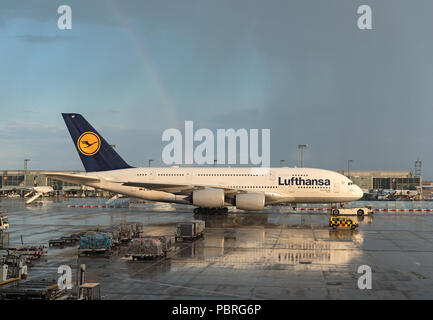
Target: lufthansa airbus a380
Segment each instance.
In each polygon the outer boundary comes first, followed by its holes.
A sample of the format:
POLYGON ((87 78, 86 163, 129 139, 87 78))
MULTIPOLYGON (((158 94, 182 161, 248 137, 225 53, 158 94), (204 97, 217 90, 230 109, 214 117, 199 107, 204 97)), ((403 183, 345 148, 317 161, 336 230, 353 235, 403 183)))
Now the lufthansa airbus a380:
POLYGON ((342 203, 360 199, 363 195, 362 190, 346 177, 336 172, 321 169, 299 168, 183 168, 176 167, 158 168, 134 168, 127 164, 96 130, 80 114, 68 113, 62 115, 84 166, 86 174, 47 173, 47 175, 59 180, 77 184, 81 184, 128 196, 147 200, 172 203, 188 204, 196 206, 195 213, 220 211, 227 212, 227 206, 234 206, 238 209, 252 211, 263 210, 265 206, 279 204, 314 203, 342 203))

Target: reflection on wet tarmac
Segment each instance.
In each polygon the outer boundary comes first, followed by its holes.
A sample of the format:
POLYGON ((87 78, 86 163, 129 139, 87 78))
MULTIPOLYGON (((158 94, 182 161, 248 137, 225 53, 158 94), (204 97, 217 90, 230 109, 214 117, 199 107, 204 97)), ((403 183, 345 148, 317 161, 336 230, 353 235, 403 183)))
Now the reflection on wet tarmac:
POLYGON ((243 228, 228 230, 214 229, 208 230, 202 241, 193 244, 192 248, 184 251, 177 257, 185 259, 192 258, 182 262, 201 264, 211 262, 216 266, 223 267, 229 264, 231 268, 256 268, 257 262, 266 266, 274 264, 297 264, 307 261, 311 263, 334 264, 347 263, 354 257, 359 255, 359 249, 353 247, 352 243, 340 243, 341 240, 350 240, 356 237, 357 243, 362 243, 362 237, 357 230, 338 230, 334 232, 323 229, 314 231, 316 239, 309 239, 313 229, 293 229, 287 227, 267 230, 263 228, 243 228))
POLYGON ((132 262, 124 258, 125 248, 114 251, 110 258, 77 258, 77 248, 49 249, 48 255, 30 270, 30 278, 52 273, 55 277, 59 264, 68 264, 75 268, 82 262, 88 266, 89 280, 100 281, 106 298, 115 299, 201 299, 246 298, 283 299, 316 298, 320 299, 341 298, 431 298, 431 288, 433 284, 433 250, 431 244, 433 237, 433 215, 421 214, 392 215, 380 214, 362 217, 350 216, 361 225, 355 230, 330 230, 328 226, 329 217, 326 213, 304 214, 268 210, 257 213, 247 213, 239 211, 220 216, 192 215, 190 207, 181 205, 147 204, 130 208, 106 209, 81 208, 77 209, 68 208, 67 203, 59 200, 45 200, 42 206, 26 207, 20 199, 9 200, 1 199, 2 210, 7 209, 11 226, 9 231, 10 243, 19 244, 21 234, 26 244, 48 244, 48 240, 91 229, 97 226, 106 226, 124 222, 143 222, 146 235, 174 235, 177 222, 199 219, 206 221, 206 230, 203 239, 193 242, 176 243, 174 252, 169 257, 153 261, 132 262), (358 291, 356 282, 358 265, 369 264, 374 271, 373 291, 358 291))

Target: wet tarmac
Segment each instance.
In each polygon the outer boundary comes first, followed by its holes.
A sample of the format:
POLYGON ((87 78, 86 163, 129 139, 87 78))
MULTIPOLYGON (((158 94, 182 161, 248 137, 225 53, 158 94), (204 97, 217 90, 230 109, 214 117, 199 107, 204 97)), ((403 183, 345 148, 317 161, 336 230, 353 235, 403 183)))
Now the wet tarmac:
POLYGON ((75 273, 80 264, 85 263, 87 267, 87 280, 100 282, 103 299, 429 299, 433 298, 433 214, 419 213, 380 213, 360 219, 351 216, 361 224, 357 230, 329 230, 327 213, 292 213, 289 209, 274 208, 258 213, 244 213, 240 211, 223 216, 193 216, 192 207, 166 204, 142 204, 129 208, 104 209, 96 208, 68 208, 68 202, 46 199, 41 206, 26 207, 21 199, 0 199, 0 211, 7 211, 10 224, 9 234, 10 246, 21 245, 21 235, 25 244, 44 244, 48 247, 48 240, 95 228, 125 222, 143 222, 148 235, 174 235, 176 222, 201 219, 206 221, 206 233, 204 238, 192 243, 177 243, 175 250, 170 257, 153 261, 131 261, 125 258, 126 247, 114 251, 109 258, 99 257, 78 258, 77 247, 49 248, 47 256, 34 263, 29 272, 29 278, 57 279, 57 267, 65 264, 71 266, 75 273), (360 265, 368 265, 372 271, 372 289, 359 290, 358 279, 363 275, 357 272, 360 265))

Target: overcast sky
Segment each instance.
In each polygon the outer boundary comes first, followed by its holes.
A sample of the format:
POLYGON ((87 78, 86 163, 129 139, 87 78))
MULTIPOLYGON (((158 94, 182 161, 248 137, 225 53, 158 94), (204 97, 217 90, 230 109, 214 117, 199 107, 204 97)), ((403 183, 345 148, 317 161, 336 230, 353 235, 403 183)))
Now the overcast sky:
POLYGON ((0 0, 0 169, 22 169, 24 158, 30 158, 29 169, 75 170, 83 168, 61 116, 61 112, 81 112, 132 166, 145 166, 148 159, 155 159, 154 165, 162 165, 161 154, 166 142, 161 141, 162 132, 168 128, 183 129, 185 120, 193 120, 195 128, 271 128, 271 165, 278 166, 281 158, 290 166, 299 165, 298 144, 309 144, 305 154, 305 166, 339 170, 347 168, 347 159, 353 159, 352 169, 387 170, 412 170, 417 157, 423 161, 423 179, 433 179, 433 37, 433 1, 375 1, 320 1, 190 0, 34 1, 0 0), (373 12, 373 30, 359 30, 357 9, 360 4, 370 5, 373 12), (57 8, 65 3, 72 7, 72 30, 59 30, 57 8))

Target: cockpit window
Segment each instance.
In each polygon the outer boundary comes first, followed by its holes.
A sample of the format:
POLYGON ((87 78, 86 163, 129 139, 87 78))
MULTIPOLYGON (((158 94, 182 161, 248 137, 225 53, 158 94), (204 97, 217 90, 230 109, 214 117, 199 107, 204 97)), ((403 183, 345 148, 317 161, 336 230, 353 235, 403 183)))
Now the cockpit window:
POLYGON ((348 182, 348 185, 353 185, 353 182, 348 182))

